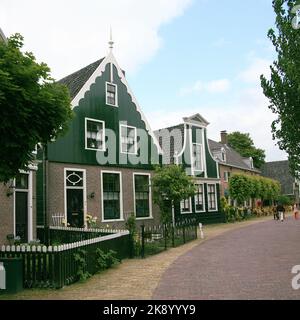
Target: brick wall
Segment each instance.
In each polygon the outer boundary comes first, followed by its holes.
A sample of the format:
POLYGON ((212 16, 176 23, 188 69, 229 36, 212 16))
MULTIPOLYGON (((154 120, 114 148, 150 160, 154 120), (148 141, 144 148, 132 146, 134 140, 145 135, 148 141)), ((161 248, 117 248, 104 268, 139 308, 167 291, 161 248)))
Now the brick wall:
MULTIPOLYGON (((64 214, 65 210, 64 195, 64 168, 85 169, 86 173, 87 212, 92 215, 98 217, 98 221, 102 223, 102 226, 107 225, 119 228, 124 227, 124 221, 118 222, 102 222, 102 209, 101 188, 101 171, 117 171, 121 172, 122 176, 123 204, 123 214, 125 219, 132 213, 134 212, 133 178, 133 172, 140 173, 151 173, 151 171, 126 169, 115 167, 117 168, 111 168, 96 166, 74 165, 70 164, 54 163, 50 162, 48 172, 48 211, 49 223, 52 224, 52 215, 60 213, 64 214), (94 198, 88 197, 91 193, 95 194, 94 198)), ((153 219, 148 219, 137 221, 138 225, 144 223, 145 225, 150 224, 159 224, 159 210, 156 205, 152 204, 152 211, 153 219)))
POLYGON ((219 166, 219 171, 221 182, 220 189, 220 193, 221 197, 224 196, 226 188, 228 191, 229 187, 229 183, 224 180, 224 172, 230 172, 230 175, 237 174, 245 174, 254 175, 258 175, 260 174, 251 171, 240 169, 228 166, 225 166, 221 164, 219 166))

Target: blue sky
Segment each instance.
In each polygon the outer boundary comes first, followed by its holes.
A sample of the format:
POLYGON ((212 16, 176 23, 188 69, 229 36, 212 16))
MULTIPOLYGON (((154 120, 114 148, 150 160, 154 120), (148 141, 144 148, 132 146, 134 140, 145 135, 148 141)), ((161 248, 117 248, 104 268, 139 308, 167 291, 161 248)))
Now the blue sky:
POLYGON ((17 31, 25 36, 26 49, 33 51, 39 60, 49 64, 55 78, 60 78, 106 55, 110 24, 112 26, 115 43, 114 53, 121 66, 125 70, 130 85, 152 128, 156 129, 181 122, 182 117, 198 112, 209 121, 208 134, 210 138, 218 140, 220 130, 249 132, 256 146, 265 149, 268 161, 286 159, 286 154, 278 149, 271 137, 270 126, 274 116, 267 107, 268 102, 263 96, 259 81, 259 74, 268 72, 268 68, 275 56, 270 42, 267 38, 267 31, 275 23, 271 0, 254 0, 250 1, 232 0, 142 0, 87 1, 77 0, 53 1, 42 2, 35 0, 20 1, 16 0, 1 0, 0 7, 1 28, 8 35, 17 31))

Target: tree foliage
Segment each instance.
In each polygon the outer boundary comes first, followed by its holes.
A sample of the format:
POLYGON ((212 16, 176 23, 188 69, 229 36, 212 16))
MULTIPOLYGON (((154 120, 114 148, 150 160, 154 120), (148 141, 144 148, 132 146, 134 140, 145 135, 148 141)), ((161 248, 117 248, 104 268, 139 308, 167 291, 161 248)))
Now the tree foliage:
POLYGON ((0 156, 0 181, 6 181, 16 176, 20 169, 26 169, 33 158, 32 152, 38 143, 45 143, 55 138, 64 133, 72 116, 69 93, 66 87, 54 82, 50 75, 50 68, 44 63, 37 63, 33 54, 28 52, 23 53, 21 50, 23 46, 23 37, 19 34, 15 34, 9 38, 7 43, 0 42, 0 156))
POLYGON ((270 103, 269 107, 278 118, 272 124, 273 139, 278 139, 278 145, 280 149, 284 150, 288 153, 291 170, 294 175, 299 177, 300 161, 300 74, 300 30, 293 29, 291 21, 295 16, 291 9, 300 1, 292 0, 273 0, 273 8, 276 15, 275 25, 277 30, 271 29, 268 32, 268 36, 276 50, 277 56, 277 60, 272 63, 271 70, 271 78, 268 80, 263 74, 261 77, 261 84, 264 94, 268 98, 270 103))
POLYGON ((276 200, 280 193, 280 183, 275 180, 263 177, 257 176, 253 176, 242 174, 235 174, 230 177, 229 184, 229 193, 231 198, 237 200, 239 204, 251 198, 259 198, 265 200, 276 200))
POLYGON ((238 131, 236 131, 229 134, 228 135, 228 143, 230 146, 244 157, 252 157, 253 161, 254 167, 259 168, 264 164, 265 160, 265 151, 261 149, 255 147, 254 144, 253 140, 251 138, 249 133, 242 133, 238 131))
POLYGON ((161 213, 163 222, 167 222, 171 221, 170 209, 170 205, 177 203, 194 195, 196 191, 196 189, 192 178, 186 174, 185 170, 181 167, 176 165, 166 165, 168 166, 156 167, 154 176, 152 180, 153 197, 154 201, 160 208, 161 213))

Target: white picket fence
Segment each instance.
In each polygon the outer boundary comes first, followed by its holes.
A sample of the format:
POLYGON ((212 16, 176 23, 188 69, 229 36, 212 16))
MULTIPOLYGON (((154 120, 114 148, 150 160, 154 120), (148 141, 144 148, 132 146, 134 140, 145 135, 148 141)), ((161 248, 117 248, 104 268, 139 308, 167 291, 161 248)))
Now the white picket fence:
MULTIPOLYGON (((51 226, 48 228, 52 230, 71 231, 85 232, 94 233, 115 233, 126 232, 128 231, 124 229, 120 229, 98 228, 81 228, 71 227, 55 226, 51 226)), ((37 226, 37 228, 44 228, 44 226, 37 226)))
MULTIPOLYGON (((41 252, 45 253, 50 252, 59 252, 64 251, 97 243, 117 238, 124 236, 129 235, 129 231, 125 230, 122 230, 109 235, 99 237, 81 241, 71 243, 62 245, 55 246, 35 245, 22 245, 18 246, 12 245, 3 245, 0 249, 1 252, 41 252)), ((59 228, 64 228, 59 230, 65 230, 64 227, 52 227, 56 229, 59 228)), ((91 231, 94 232, 102 232, 100 231, 91 231)), ((72 229, 76 229, 77 230, 79 228, 74 228, 72 229)), ((100 229, 93 229, 96 230, 102 230, 100 229)), ((73 228, 67 228, 67 230, 73 228)), ((87 229, 82 229, 85 230, 87 229)), ((107 232, 109 231, 104 231, 107 232)))

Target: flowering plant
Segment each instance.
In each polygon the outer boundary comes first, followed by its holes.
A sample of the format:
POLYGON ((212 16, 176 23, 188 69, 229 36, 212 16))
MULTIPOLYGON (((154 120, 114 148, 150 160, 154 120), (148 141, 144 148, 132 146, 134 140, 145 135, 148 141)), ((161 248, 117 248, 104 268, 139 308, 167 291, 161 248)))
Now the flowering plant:
POLYGON ((64 227, 69 227, 70 225, 70 223, 67 223, 66 219, 62 219, 62 221, 61 222, 64 227))
POLYGON ((87 227, 90 228, 96 228, 97 226, 97 219, 99 219, 95 216, 93 216, 89 214, 86 215, 86 219, 87 227))

